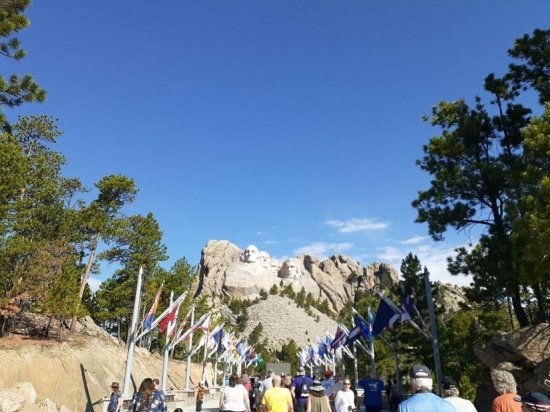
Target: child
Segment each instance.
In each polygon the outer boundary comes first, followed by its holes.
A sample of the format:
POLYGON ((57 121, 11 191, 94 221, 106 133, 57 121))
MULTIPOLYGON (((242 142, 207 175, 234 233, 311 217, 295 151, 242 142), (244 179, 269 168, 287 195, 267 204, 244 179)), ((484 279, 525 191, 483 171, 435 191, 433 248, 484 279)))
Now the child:
POLYGON ((204 384, 201 380, 196 388, 196 412, 201 412, 204 397, 205 393, 204 384))

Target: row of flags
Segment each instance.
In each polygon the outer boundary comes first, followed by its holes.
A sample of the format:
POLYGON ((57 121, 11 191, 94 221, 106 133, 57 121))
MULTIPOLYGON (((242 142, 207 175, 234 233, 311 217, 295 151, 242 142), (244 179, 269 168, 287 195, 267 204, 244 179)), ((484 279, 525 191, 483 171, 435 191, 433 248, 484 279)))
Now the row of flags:
POLYGON ((411 323, 416 311, 413 299, 407 294, 403 294, 400 308, 396 305, 387 297, 382 297, 375 316, 369 307, 366 318, 357 313, 354 317, 352 330, 348 330, 344 325, 338 324, 334 336, 327 334, 319 339, 318 343, 312 343, 307 347, 302 349, 298 355, 300 364, 307 365, 318 365, 324 361, 333 361, 336 357, 345 355, 353 358, 353 355, 347 347, 356 343, 366 352, 370 353, 370 349, 362 345, 361 338, 371 343, 373 338, 394 327, 395 322, 400 319, 403 322, 407 321, 411 323))
POLYGON ((169 344, 170 350, 180 343, 188 341, 191 335, 199 330, 203 332, 197 346, 186 355, 192 355, 202 348, 208 351, 207 358, 215 354, 219 360, 236 363, 244 362, 247 367, 252 364, 263 366, 265 362, 260 354, 256 353, 255 349, 243 339, 236 340, 233 333, 224 333, 224 324, 217 325, 211 330, 212 317, 210 312, 204 314, 186 330, 193 308, 192 307, 176 329, 176 325, 180 307, 187 293, 183 294, 162 313, 159 317, 155 319, 156 313, 159 303, 162 290, 161 285, 150 308, 143 322, 143 326, 146 330, 140 336, 150 331, 157 325, 160 333, 166 333, 167 340, 175 336, 169 344))

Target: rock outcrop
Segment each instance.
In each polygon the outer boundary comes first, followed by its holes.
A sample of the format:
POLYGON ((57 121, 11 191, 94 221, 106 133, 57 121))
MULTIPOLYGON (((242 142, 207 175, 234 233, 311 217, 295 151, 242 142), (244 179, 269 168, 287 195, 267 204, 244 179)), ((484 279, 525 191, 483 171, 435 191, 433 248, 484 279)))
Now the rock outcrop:
POLYGON ((354 298, 356 291, 362 289, 372 289, 377 285, 387 285, 397 282, 398 275, 394 268, 385 263, 375 263, 363 267, 359 263, 344 255, 336 255, 322 261, 312 255, 303 255, 280 262, 271 258, 267 252, 258 250, 253 244, 243 250, 226 240, 211 240, 202 251, 199 267, 199 285, 195 295, 205 294, 215 297, 229 296, 235 298, 254 299, 260 295, 261 290, 269 291, 272 286, 290 286, 298 293, 303 286, 306 293, 311 293, 315 299, 327 299, 335 312, 340 311, 347 301, 354 298))
POLYGON ((484 348, 476 350, 475 354, 487 367, 484 383, 478 390, 477 402, 480 406, 477 410, 490 410, 490 404, 496 393, 490 383, 489 371, 494 368, 506 370, 513 374, 518 384, 518 393, 524 394, 532 390, 537 390, 550 396, 550 324, 544 323, 536 326, 532 326, 494 336, 490 343, 484 348))

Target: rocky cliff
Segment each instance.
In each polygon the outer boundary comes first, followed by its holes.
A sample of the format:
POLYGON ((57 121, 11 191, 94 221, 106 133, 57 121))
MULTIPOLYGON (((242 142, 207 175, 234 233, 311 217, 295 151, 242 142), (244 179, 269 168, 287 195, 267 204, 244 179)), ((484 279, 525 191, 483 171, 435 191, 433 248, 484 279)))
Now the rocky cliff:
POLYGON ((398 274, 392 266, 384 263, 373 263, 365 267, 345 255, 336 255, 322 261, 312 255, 301 255, 295 258, 286 259, 282 262, 271 258, 267 252, 258 250, 253 244, 243 250, 226 240, 211 240, 202 251, 199 267, 199 285, 195 295, 207 294, 215 299, 224 296, 243 299, 254 299, 259 296, 261 290, 269 291, 272 286, 289 285, 298 293, 303 286, 306 293, 311 293, 315 299, 327 299, 332 309, 336 312, 340 311, 346 302, 354 297, 357 290, 372 289, 377 285, 388 285, 398 281, 398 274))

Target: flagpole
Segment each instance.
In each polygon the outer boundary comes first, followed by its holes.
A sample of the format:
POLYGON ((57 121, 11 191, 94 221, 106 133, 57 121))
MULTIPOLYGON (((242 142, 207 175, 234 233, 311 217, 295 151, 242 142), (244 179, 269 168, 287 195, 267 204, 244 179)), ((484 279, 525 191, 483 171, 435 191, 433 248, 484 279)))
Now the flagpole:
POLYGON ((431 286, 429 278, 429 272, 427 268, 428 267, 424 267, 424 278, 429 315, 431 330, 432 343, 434 358, 436 376, 437 384, 437 393, 440 395, 441 391, 442 369, 439 350, 437 328, 434 310, 433 300, 431 286))
MULTIPOLYGON (((172 325, 173 321, 169 321, 166 331, 166 341, 164 349, 164 353, 163 366, 161 382, 161 389, 166 393, 166 384, 168 365, 169 351, 169 347, 170 339, 168 336, 168 331, 172 325)), ((175 292, 171 291, 170 296, 170 306, 172 306, 174 293, 175 292)))
POLYGON ((123 396, 126 397, 129 395, 128 391, 130 382, 134 348, 135 346, 135 334, 138 322, 140 299, 143 270, 140 266, 138 273, 135 298, 133 311, 131 328, 127 354, 125 371, 123 385, 123 396))
POLYGON ((394 352, 395 364, 396 373, 396 377, 398 388, 399 396, 401 397, 403 393, 402 383, 401 378, 400 363, 400 359, 398 345, 397 336, 396 332, 393 328, 391 332, 392 336, 392 341, 393 341, 391 346, 394 352))
MULTIPOLYGON (((371 371, 372 373, 376 373, 375 353, 374 348, 374 339, 372 336, 372 325, 370 321, 366 322, 368 326, 370 333, 370 337, 371 337, 370 341, 371 359, 371 371)), ((369 305, 367 314, 368 313, 367 317, 370 319, 371 317, 371 309, 369 305)))
POLYGON ((202 366, 202 371, 201 380, 205 382, 205 371, 207 358, 208 348, 208 343, 210 335, 209 336, 210 330, 210 324, 211 322, 209 320, 208 325, 208 331, 206 332, 206 336, 204 346, 204 350, 202 366))
POLYGON ((357 355, 356 342, 354 342, 353 345, 354 364, 354 376, 355 386, 357 389, 358 385, 358 370, 357 355))
MULTIPOLYGON (((190 380, 191 359, 192 341, 193 334, 192 331, 189 337, 188 350, 186 368, 185 390, 190 390, 189 384, 190 380)), ((192 305, 191 312, 191 325, 194 325, 194 317, 195 305, 192 305)))
POLYGON ((215 362, 213 379, 212 380, 212 386, 215 387, 217 386, 217 381, 218 363, 218 357, 219 354, 216 350, 215 358, 215 362))

